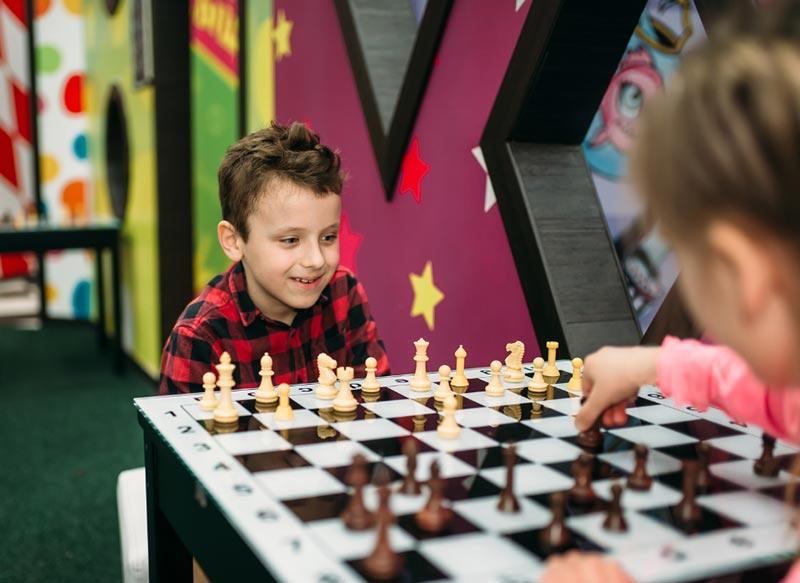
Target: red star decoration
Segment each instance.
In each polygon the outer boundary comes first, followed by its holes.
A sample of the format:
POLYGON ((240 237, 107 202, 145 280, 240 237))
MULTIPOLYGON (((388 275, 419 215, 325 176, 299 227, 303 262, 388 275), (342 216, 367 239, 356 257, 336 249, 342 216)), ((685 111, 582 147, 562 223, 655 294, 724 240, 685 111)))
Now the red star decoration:
POLYGON ((340 265, 348 268, 355 274, 357 274, 356 256, 363 238, 363 235, 352 230, 347 213, 343 211, 342 214, 339 232, 340 248, 340 265))
POLYGON ((410 145, 403 160, 401 168, 401 179, 399 189, 401 194, 411 193, 418 204, 421 203, 421 182, 423 177, 429 172, 431 167, 420 157, 418 137, 414 137, 411 141, 410 145))

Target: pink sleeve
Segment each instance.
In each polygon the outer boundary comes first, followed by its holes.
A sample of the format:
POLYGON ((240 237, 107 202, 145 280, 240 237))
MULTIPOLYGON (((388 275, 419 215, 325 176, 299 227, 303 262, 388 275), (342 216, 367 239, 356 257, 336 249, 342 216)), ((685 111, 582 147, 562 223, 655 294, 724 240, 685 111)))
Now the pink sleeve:
POLYGON ((710 405, 721 409, 736 421, 758 425, 768 433, 776 437, 800 444, 800 388, 770 387, 756 377, 744 360, 731 349, 723 346, 708 345, 694 340, 681 340, 668 336, 660 347, 657 364, 657 383, 662 392, 673 399, 677 405, 689 405, 704 410, 710 405))

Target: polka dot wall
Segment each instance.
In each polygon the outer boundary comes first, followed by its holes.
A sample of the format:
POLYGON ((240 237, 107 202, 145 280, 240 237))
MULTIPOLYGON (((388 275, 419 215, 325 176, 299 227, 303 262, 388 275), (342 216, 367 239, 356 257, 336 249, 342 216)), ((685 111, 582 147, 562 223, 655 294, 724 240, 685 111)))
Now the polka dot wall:
MULTIPOLYGON (((82 5, 80 0, 35 0, 36 55, 39 102, 39 130, 42 197, 49 220, 54 223, 69 224, 89 219, 92 212, 88 179, 90 171, 87 155, 85 101, 83 86, 86 66, 82 5)), ((93 284, 93 254, 84 250, 47 254, 47 293, 49 314, 55 317, 84 319, 89 317, 93 284)))

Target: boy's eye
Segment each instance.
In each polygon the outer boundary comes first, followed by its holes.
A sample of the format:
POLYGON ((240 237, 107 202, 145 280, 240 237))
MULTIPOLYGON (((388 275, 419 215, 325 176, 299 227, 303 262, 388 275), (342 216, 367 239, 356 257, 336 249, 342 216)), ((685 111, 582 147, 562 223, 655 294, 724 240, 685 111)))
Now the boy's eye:
POLYGON ((335 241, 338 237, 338 233, 332 233, 323 236, 323 240, 329 242, 335 241))
POLYGON ((287 237, 281 239, 280 242, 288 245, 295 244, 300 240, 296 237, 287 237))

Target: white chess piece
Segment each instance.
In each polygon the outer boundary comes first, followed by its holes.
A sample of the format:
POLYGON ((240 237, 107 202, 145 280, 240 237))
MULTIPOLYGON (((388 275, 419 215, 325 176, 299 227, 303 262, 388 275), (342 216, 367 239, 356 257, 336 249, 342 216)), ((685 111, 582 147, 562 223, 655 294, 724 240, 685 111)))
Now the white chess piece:
POLYGON ((268 353, 265 353, 260 360, 260 365, 261 369, 259 373, 261 377, 261 382, 255 393, 256 402, 262 404, 268 404, 273 403, 279 399, 272 382, 272 377, 274 374, 272 367, 273 362, 268 353))
POLYGON ((543 370, 545 363, 543 357, 536 357, 533 362, 534 374, 528 386, 528 392, 531 393, 541 394, 547 391, 548 384, 545 380, 543 374, 543 370))
POLYGON ((434 395, 434 399, 437 401, 442 402, 449 396, 453 394, 449 382, 451 371, 450 367, 446 365, 439 366, 439 380, 438 387, 434 395))
POLYGON ((337 366, 336 361, 325 353, 320 353, 317 358, 318 370, 319 370, 318 385, 315 392, 317 398, 327 400, 334 399, 337 394, 337 390, 335 386, 336 380, 336 375, 334 371, 337 366))
POLYGON ((432 385, 427 373, 426 367, 426 363, 429 359, 426 353, 429 343, 422 338, 413 343, 416 349, 414 359, 416 364, 414 377, 411 379, 410 384, 412 390, 421 392, 428 391, 432 385))
POLYGON ((361 387, 362 393, 372 393, 379 392, 381 388, 376 376, 377 366, 377 360, 373 357, 368 357, 365 362, 365 369, 366 375, 361 387))
POLYGON ((231 358, 228 352, 223 352, 217 365, 218 378, 217 385, 220 389, 220 400, 218 405, 214 411, 214 421, 218 423, 225 424, 236 422, 239 418, 239 414, 233 403, 232 396, 232 389, 235 384, 233 377, 233 371, 236 367, 231 362, 231 358))
POLYGON ((279 404, 274 414, 275 421, 289 421, 293 420, 293 410, 289 401, 289 394, 290 388, 288 384, 283 383, 278 386, 277 390, 279 397, 279 404))
POLYGON ((456 361, 456 369, 455 374, 450 383, 451 388, 465 388, 469 386, 469 382, 464 373, 465 369, 465 361, 467 353, 462 344, 459 346, 455 353, 456 361))
POLYGON ((461 427, 456 423, 455 416, 457 404, 454 394, 452 394, 444 400, 443 418, 437 429, 437 434, 440 438, 447 439, 455 439, 460 435, 461 427))
POLYGON ((491 378, 485 389, 486 394, 493 397, 499 397, 503 396, 505 392, 505 388, 502 383, 501 376, 502 363, 498 360, 493 360, 490 365, 491 374, 491 378))
POLYGON ((571 360, 573 371, 572 375, 567 384, 567 389, 576 392, 582 392, 582 374, 583 360, 577 357, 571 360))
POLYGON ((506 368, 504 380, 513 383, 521 382, 525 380, 525 376, 522 370, 522 363, 524 356, 525 346, 523 342, 518 340, 514 342, 506 344, 505 350, 510 352, 505 361, 506 368))
POLYGON ((216 382, 216 378, 213 372, 209 371, 203 375, 202 379, 204 391, 204 395, 199 404, 201 409, 205 411, 212 411, 218 406, 218 400, 215 394, 216 382))
POLYGON ((333 407, 335 411, 342 412, 349 412, 354 411, 357 407, 357 400, 353 397, 350 386, 350 383, 354 377, 354 372, 352 367, 339 367, 337 370, 337 375, 339 382, 339 390, 337 395, 333 402, 333 407))
POLYGON ((548 356, 547 363, 543 371, 543 375, 546 381, 550 384, 556 383, 560 375, 560 372, 556 365, 556 352, 559 346, 558 341, 546 341, 546 347, 548 351, 548 356))

